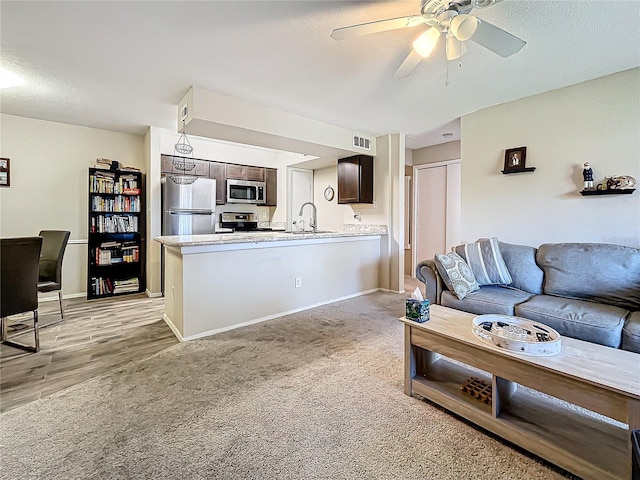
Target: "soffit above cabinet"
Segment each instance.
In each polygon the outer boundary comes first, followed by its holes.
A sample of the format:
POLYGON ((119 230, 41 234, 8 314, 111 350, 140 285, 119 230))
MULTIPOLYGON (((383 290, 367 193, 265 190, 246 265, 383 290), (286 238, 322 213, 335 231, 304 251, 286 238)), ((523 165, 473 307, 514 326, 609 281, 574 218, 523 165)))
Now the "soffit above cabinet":
POLYGON ((374 136, 365 134, 261 105, 193 86, 178 105, 178 116, 181 129, 182 113, 186 113, 185 120, 188 132, 195 135, 292 152, 299 152, 324 158, 337 158, 355 154, 376 155, 376 142, 374 136), (360 138, 365 138, 362 148, 354 146, 356 136, 360 145, 360 138))

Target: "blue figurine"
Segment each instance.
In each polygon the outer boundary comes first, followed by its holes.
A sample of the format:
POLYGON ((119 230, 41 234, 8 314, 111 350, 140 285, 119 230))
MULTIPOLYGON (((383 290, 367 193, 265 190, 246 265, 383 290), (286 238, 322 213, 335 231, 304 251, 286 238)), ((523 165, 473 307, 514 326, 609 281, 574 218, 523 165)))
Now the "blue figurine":
POLYGON ((594 183, 593 178, 593 171, 591 167, 589 162, 585 162, 583 171, 584 187, 585 190, 592 190, 593 188, 594 183))

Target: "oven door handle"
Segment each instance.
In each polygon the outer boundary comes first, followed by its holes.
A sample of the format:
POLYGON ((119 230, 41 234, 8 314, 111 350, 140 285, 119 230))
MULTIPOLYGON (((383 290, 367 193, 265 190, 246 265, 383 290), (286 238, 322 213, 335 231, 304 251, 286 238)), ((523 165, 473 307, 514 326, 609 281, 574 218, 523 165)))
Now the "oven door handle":
POLYGON ((214 213, 213 211, 209 210, 205 210, 191 209, 193 210, 182 209, 178 210, 170 209, 169 212, 170 215, 213 215, 214 213))

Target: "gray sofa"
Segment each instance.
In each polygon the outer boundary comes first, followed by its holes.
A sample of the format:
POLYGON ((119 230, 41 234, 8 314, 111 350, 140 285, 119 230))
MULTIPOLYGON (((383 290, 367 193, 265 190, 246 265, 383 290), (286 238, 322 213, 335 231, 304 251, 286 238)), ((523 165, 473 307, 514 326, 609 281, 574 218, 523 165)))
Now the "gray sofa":
POLYGON ((500 251, 513 281, 509 286, 485 286, 461 299, 448 290, 436 268, 434 260, 425 260, 417 266, 417 276, 425 285, 425 295, 433 303, 476 314, 497 314, 514 315, 541 322, 554 328, 562 335, 613 347, 640 353, 640 249, 608 244, 584 243, 568 243, 544 244, 537 248, 499 242, 500 251))

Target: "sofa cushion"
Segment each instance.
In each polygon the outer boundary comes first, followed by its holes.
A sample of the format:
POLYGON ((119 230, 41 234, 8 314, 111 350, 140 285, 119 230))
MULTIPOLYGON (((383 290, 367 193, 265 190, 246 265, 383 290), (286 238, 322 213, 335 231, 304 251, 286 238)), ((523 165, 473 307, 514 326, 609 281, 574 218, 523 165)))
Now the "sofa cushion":
POLYGON ((465 296, 479 288, 472 271, 464 260, 464 259, 454 252, 447 254, 436 254, 434 259, 436 267, 447 287, 450 291, 454 292, 459 299, 463 299, 465 296))
POLYGON ((462 301, 450 292, 443 290, 441 297, 441 305, 452 308, 476 314, 497 314, 514 315, 514 306, 527 300, 532 296, 530 293, 509 287, 491 286, 483 286, 479 290, 469 294, 462 301))
POLYGON ((581 300, 545 295, 538 295, 521 304, 515 306, 515 315, 546 324, 553 328, 563 335, 616 348, 620 347, 623 324, 630 311, 614 306, 581 300))
POLYGON ((505 263, 512 278, 512 287, 534 294, 538 294, 542 293, 542 289, 544 273, 536 263, 536 255, 537 249, 533 247, 499 242, 500 250, 505 263))
POLYGON ((476 280, 479 286, 488 285, 510 285, 512 280, 501 253, 497 238, 493 237, 488 239, 481 239, 473 243, 456 246, 453 250, 465 260, 473 272, 476 280))
POLYGON ((624 325, 622 333, 622 341, 621 348, 633 352, 640 353, 640 311, 635 311, 629 315, 624 325))
POLYGON ((591 300, 633 310, 640 310, 640 249, 609 244, 583 243, 562 243, 558 244, 544 244, 539 247, 536 257, 537 262, 544 272, 544 294, 564 297, 591 300))

